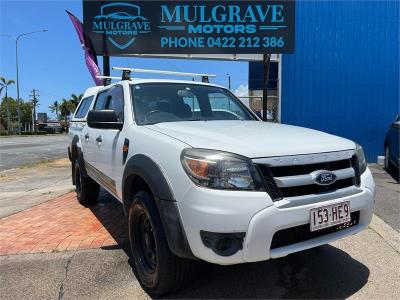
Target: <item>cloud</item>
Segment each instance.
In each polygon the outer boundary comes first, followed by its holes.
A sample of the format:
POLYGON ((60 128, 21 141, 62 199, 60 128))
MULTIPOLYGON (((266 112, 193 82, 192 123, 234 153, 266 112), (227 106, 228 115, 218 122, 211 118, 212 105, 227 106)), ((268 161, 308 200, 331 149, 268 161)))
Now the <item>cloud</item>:
POLYGON ((249 93, 249 89, 247 83, 246 85, 242 84, 234 91, 234 94, 239 97, 247 97, 249 93))

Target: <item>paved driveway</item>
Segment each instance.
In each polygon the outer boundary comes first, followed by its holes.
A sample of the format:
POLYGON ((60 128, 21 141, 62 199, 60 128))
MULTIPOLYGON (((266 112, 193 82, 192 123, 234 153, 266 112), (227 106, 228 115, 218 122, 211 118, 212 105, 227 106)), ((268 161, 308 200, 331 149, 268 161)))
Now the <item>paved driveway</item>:
POLYGON ((21 137, 8 137, 0 138, 0 171, 30 164, 61 158, 66 158, 67 156, 68 137, 64 134, 60 135, 49 135, 43 136, 21 137))
POLYGON ((375 165, 371 165, 370 168, 372 172, 375 182, 376 186, 375 209, 375 213, 379 216, 394 229, 400 232, 400 186, 395 179, 386 172, 381 166, 375 165))

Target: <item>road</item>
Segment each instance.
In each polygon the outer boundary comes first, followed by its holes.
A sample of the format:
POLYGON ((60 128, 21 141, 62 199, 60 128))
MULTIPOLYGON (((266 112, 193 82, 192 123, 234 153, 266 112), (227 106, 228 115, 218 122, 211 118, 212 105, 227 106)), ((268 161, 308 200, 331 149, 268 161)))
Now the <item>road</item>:
POLYGON ((0 138, 0 172, 9 169, 35 163, 61 158, 67 158, 67 151, 68 137, 65 135, 45 135, 47 136, 17 137, 0 138))

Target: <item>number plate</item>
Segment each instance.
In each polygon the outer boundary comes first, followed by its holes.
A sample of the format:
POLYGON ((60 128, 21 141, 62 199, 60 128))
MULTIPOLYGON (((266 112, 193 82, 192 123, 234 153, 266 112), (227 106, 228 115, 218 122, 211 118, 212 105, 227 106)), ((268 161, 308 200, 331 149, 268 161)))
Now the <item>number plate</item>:
POLYGON ((310 210, 310 230, 315 231, 323 229, 345 223, 351 221, 350 202, 342 202, 331 205, 315 208, 310 210))

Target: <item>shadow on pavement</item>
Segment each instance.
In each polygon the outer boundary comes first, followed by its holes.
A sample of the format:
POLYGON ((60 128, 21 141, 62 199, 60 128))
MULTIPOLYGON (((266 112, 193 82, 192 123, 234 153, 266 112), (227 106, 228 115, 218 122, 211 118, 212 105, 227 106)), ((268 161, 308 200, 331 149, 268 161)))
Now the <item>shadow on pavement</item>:
POLYGON ((105 250, 112 249, 123 249, 129 257, 130 253, 128 238, 128 230, 125 216, 123 211, 123 207, 121 203, 105 190, 101 189, 99 197, 96 205, 88 206, 88 207, 102 224, 105 228, 110 234, 117 243, 117 245, 113 246, 104 246, 101 248, 105 250))
POLYGON ((179 293, 170 296, 173 298, 188 299, 192 298, 203 299, 207 298, 220 299, 268 298, 299 299, 332 299, 347 298, 357 292, 367 283, 369 275, 369 269, 346 253, 329 245, 318 248, 294 254, 284 258, 257 263, 229 266, 219 266, 205 263, 194 282, 179 293))
POLYGON ((385 169, 388 174, 398 183, 399 183, 400 175, 400 169, 395 167, 392 167, 387 170, 385 169))
MULTIPOLYGON (((369 276, 369 269, 346 253, 330 245, 326 245, 318 248, 290 255, 288 257, 257 263, 228 266, 222 266, 205 263, 199 263, 198 274, 194 280, 178 293, 169 295, 169 298, 192 299, 217 299, 272 298, 293 298, 314 299, 318 298, 331 299, 346 298, 357 292, 367 283, 369 276)), ((117 242, 119 246, 111 247, 103 247, 103 249, 110 249, 121 248, 130 256, 126 221, 123 211, 122 204, 102 189, 97 205, 90 208, 103 225, 117 242)), ((132 265, 132 259, 128 261, 132 265)))

